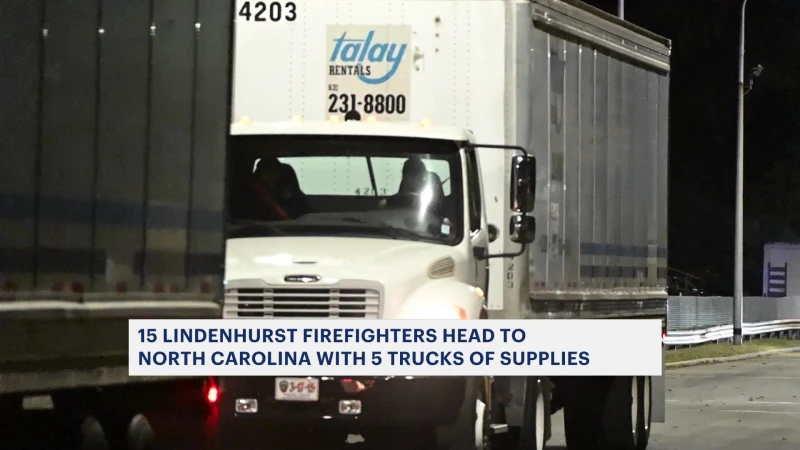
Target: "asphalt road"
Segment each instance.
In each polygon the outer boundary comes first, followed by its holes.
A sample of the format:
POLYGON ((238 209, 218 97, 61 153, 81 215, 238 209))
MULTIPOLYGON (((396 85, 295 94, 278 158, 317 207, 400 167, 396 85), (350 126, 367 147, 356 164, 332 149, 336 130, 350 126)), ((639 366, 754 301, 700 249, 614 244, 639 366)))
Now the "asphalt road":
MULTIPOLYGON (((667 423, 653 425, 649 450, 710 450, 714 449, 737 450, 797 450, 800 446, 800 354, 793 353, 730 363, 700 366, 667 371, 667 423)), ((554 415, 554 437, 547 445, 550 450, 564 450, 562 413, 554 415)), ((352 450, 366 450, 366 445, 351 445, 352 450)), ((242 448, 255 448, 251 445, 242 448)))
POLYGON ((769 357, 723 364, 693 367, 668 372, 667 423, 654 429, 652 450, 666 450, 677 449, 686 450, 724 448, 728 450, 743 450, 760 449, 769 450, 796 449, 800 447, 800 358, 797 352, 769 357))
MULTIPOLYGON (((668 371, 667 392, 667 424, 653 424, 649 450, 709 450, 714 449, 737 450, 794 450, 800 447, 800 354, 786 354, 738 362, 694 367, 668 371)), ((161 441, 161 450, 211 450, 207 440, 192 430, 198 429, 189 424, 184 417, 158 418, 157 426, 160 436, 169 438, 161 441)), ((332 446, 314 445, 286 436, 295 446, 286 446, 306 450, 373 450, 362 442, 354 445, 332 446)), ((560 413, 554 416, 554 435, 547 447, 552 450, 565 450, 562 417, 560 413)), ((262 441, 251 436, 243 436, 240 448, 272 450, 284 447, 271 440, 262 441)), ((48 450, 60 450, 58 446, 45 445, 32 446, 48 450)), ((361 441, 356 436, 351 441, 361 441)), ((378 448, 374 450, 390 450, 385 448, 378 448)))
MULTIPOLYGON (((708 450, 715 449, 738 450, 795 450, 800 448, 800 354, 793 353, 730 363, 691 367, 668 371, 667 390, 667 423, 653 425, 649 450, 708 450)), ((561 414, 556 414, 553 428, 558 432, 548 447, 554 450, 564 448, 561 414)))

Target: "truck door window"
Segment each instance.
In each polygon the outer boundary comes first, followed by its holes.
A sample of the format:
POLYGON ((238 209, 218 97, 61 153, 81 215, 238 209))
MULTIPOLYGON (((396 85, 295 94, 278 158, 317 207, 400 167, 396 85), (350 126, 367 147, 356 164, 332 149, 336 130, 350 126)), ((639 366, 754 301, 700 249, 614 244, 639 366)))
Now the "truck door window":
POLYGON ((469 151, 466 153, 468 193, 469 205, 468 203, 470 230, 473 232, 480 230, 481 224, 482 207, 481 198, 480 180, 478 170, 477 158, 474 151, 469 151))

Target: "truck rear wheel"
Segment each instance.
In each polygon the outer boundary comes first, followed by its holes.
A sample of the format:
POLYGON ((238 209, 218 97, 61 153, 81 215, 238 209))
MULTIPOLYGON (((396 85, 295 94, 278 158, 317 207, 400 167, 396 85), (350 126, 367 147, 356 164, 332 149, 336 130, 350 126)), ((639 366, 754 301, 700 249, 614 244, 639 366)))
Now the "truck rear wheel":
POLYGON ((569 385, 557 385, 556 389, 565 389, 562 394, 564 417, 564 430, 568 450, 612 450, 601 446, 603 405, 605 390, 601 384, 590 379, 583 380, 571 380, 569 385))
POLYGON ((135 415, 127 428, 127 450, 156 450, 156 443, 155 434, 149 422, 146 417, 140 414, 135 415))
POLYGON ((74 440, 74 448, 78 450, 109 450, 109 444, 102 425, 97 419, 90 415, 85 417, 75 429, 74 440))
POLYGON ((603 420, 604 435, 607 448, 615 450, 645 450, 648 444, 649 438, 651 414, 651 398, 652 392, 650 377, 635 376, 633 377, 615 377, 610 386, 606 399, 603 420))

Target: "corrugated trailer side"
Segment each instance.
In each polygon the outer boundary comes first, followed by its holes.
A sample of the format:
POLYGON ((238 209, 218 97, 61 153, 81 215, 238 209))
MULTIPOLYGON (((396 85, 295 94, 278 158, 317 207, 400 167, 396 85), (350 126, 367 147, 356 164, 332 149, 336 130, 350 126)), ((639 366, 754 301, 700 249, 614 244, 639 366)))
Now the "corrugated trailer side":
POLYGON ((127 383, 127 319, 132 318, 207 318, 221 315, 215 297, 221 292, 225 153, 229 115, 229 71, 232 1, 184 0, 165 2, 109 2, 98 0, 12 2, 0 17, 0 93, 0 343, 0 395, 127 383))
MULTIPOLYGON (((530 256, 531 296, 535 312, 553 317, 665 316, 667 229, 667 149, 670 41, 582 3, 563 0, 536 0, 531 7, 533 26, 519 24, 520 41, 530 45, 517 49, 518 58, 530 58, 530 64, 518 70, 519 86, 530 86, 531 92, 518 100, 518 123, 532 126, 518 128, 519 139, 535 152, 539 162, 535 213, 539 231, 530 256)), ((518 20, 530 23, 531 17, 520 14, 518 20)))
POLYGON ((232 1, 198 0, 112 2, 101 0, 37 0, 5 3, 0 18, 0 243, 0 439, 10 448, 51 448, 50 439, 61 447, 81 444, 105 448, 111 442, 120 448, 151 447, 160 429, 152 414, 179 411, 185 435, 201 436, 209 408, 202 390, 211 388, 204 378, 153 379, 128 377, 128 318, 197 318, 220 317, 214 297, 221 287, 222 224, 225 150, 229 110, 229 42, 232 1), (27 412, 29 407, 54 409, 46 415, 27 412))
POLYGON ((52 292, 214 292, 220 283, 221 268, 224 153, 228 119, 228 72, 231 1, 187 0, 164 2, 45 1, 10 3, 0 26, 8 40, 0 48, 0 89, 3 93, 0 117, 0 288, 12 297, 38 290, 37 298, 52 297, 52 292))

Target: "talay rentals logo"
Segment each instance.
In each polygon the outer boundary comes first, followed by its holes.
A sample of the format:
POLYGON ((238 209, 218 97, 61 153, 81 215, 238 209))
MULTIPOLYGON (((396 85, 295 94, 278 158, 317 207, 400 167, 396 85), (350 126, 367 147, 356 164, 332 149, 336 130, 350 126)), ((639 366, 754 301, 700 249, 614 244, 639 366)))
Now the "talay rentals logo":
POLYGON ((390 80, 397 72, 407 51, 408 45, 404 43, 390 42, 381 42, 376 39, 376 30, 369 30, 364 38, 353 38, 345 31, 338 37, 333 39, 335 44, 330 56, 329 75, 334 76, 355 76, 364 83, 372 85, 382 84, 390 80), (384 64, 388 67, 384 73, 376 66, 384 64))

